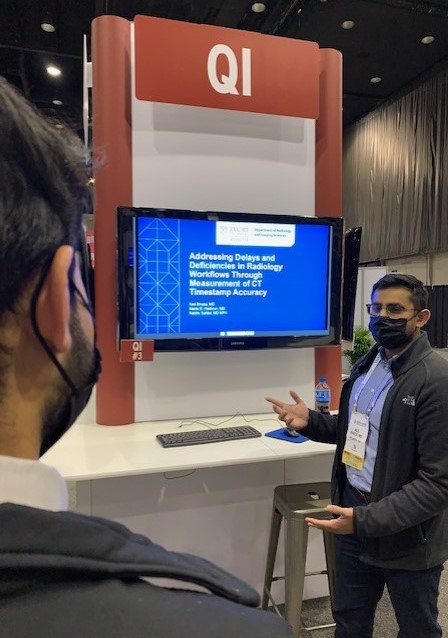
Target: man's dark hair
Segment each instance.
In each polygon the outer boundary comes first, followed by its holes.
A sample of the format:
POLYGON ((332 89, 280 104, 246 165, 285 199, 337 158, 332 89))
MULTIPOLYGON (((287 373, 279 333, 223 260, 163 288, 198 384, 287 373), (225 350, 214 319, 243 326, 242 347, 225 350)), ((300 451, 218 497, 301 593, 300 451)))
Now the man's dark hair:
POLYGON ((385 289, 395 287, 403 287, 409 290, 413 305, 416 310, 421 310, 428 307, 428 293, 422 282, 412 275, 401 274, 397 274, 387 274, 375 283, 372 288, 372 296, 376 290, 385 289))
POLYGON ((42 116, 10 85, 0 76, 0 319, 0 325, 6 311, 13 311, 27 284, 35 278, 42 269, 48 266, 53 255, 60 245, 78 246, 83 213, 90 212, 90 193, 88 185, 88 169, 80 140, 73 134, 62 132, 42 116))

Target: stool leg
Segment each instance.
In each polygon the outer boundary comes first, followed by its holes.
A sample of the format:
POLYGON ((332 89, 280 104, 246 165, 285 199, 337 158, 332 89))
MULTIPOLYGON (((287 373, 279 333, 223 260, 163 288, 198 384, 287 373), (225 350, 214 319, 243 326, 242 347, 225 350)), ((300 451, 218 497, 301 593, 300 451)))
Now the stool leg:
POLYGON ((327 570, 328 581, 330 597, 331 607, 333 611, 334 605, 334 588, 335 566, 335 548, 334 535, 328 532, 324 532, 324 540, 327 570))
POLYGON ((303 519, 288 518, 286 524, 286 544, 285 567, 285 617, 292 630, 293 637, 298 638, 300 629, 301 619, 306 560, 308 537, 308 526, 303 519))
POLYGON ((278 544, 279 534, 281 525, 282 517, 279 511, 274 506, 272 511, 271 526, 268 546, 267 559, 264 583, 262 601, 262 608, 267 610, 269 599, 268 592, 270 592, 271 588, 274 567, 278 544))

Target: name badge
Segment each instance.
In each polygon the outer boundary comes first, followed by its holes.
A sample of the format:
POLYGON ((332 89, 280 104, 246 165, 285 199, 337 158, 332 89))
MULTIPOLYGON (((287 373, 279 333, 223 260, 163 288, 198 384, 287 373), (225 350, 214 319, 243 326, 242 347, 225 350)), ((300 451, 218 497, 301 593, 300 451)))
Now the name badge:
POLYGON ((366 444, 369 428, 369 419, 368 415, 359 412, 353 411, 350 420, 347 432, 342 458, 343 463, 358 470, 362 470, 364 465, 366 444))

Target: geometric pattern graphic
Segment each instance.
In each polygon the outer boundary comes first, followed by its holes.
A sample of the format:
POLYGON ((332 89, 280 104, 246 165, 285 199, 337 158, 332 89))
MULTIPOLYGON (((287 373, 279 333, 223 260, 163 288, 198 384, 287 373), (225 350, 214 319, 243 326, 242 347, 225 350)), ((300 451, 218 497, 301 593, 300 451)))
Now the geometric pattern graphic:
POLYGON ((164 219, 138 218, 138 228, 138 331, 139 335, 179 333, 180 329, 180 253, 180 221, 176 219, 164 219))

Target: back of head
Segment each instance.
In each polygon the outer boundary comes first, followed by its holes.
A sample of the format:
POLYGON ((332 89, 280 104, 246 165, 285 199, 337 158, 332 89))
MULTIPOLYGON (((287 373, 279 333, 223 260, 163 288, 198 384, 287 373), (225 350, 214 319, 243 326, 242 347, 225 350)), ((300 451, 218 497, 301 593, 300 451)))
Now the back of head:
POLYGON ((372 297, 376 290, 381 290, 391 288, 402 287, 408 289, 415 309, 421 310, 428 307, 428 293, 422 281, 421 281, 412 275, 393 273, 391 273, 384 276, 373 285, 372 290, 372 297))
MULTIPOLYGON (((25 288, 48 263, 57 248, 64 244, 77 246, 83 213, 90 212, 90 199, 87 184, 87 171, 82 146, 76 136, 62 132, 44 118, 14 89, 0 76, 0 313, 0 327, 6 314, 13 311, 25 288)), ((2 345, 2 338, 0 333, 0 353, 2 345)))

